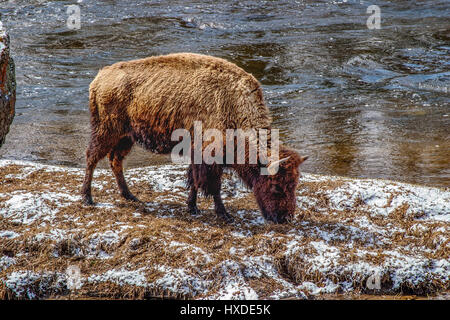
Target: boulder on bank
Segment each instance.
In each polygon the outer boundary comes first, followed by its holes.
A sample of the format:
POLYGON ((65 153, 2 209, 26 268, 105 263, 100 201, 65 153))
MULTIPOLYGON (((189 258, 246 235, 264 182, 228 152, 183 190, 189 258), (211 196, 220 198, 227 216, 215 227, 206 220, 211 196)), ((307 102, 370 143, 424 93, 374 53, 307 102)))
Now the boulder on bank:
POLYGON ((6 135, 9 131, 10 124, 12 123, 15 113, 16 86, 15 77, 15 68, 13 60, 10 56, 10 41, 9 36, 4 29, 0 20, 0 148, 5 140, 6 135))

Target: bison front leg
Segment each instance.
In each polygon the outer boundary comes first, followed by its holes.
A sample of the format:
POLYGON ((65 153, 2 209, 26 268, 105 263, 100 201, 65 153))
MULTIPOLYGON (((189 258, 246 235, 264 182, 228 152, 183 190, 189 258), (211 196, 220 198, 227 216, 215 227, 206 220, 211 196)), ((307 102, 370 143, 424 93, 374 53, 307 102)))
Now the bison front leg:
POLYGON ((191 187, 191 189, 188 200, 188 207, 191 212, 199 213, 196 203, 198 189, 201 188, 206 196, 213 196, 215 207, 215 211, 218 217, 230 223, 233 219, 227 212, 223 203, 221 196, 221 178, 223 171, 222 167, 219 165, 212 165, 201 164, 197 165, 190 165, 188 173, 188 183, 191 187))
POLYGON ((187 201, 188 210, 192 215, 196 215, 201 213, 197 206, 197 200, 198 188, 195 183, 194 174, 194 169, 192 165, 190 165, 187 174, 187 183, 190 189, 189 195, 187 201))
POLYGON ((197 206, 197 197, 198 189, 194 187, 196 186, 191 186, 190 191, 187 202, 188 210, 192 215, 195 215, 200 214, 200 211, 197 206))
POLYGON ((214 195, 213 195, 215 206, 215 211, 218 217, 225 220, 228 223, 233 221, 233 220, 232 216, 228 214, 226 210, 222 201, 221 195, 219 190, 219 193, 214 195))

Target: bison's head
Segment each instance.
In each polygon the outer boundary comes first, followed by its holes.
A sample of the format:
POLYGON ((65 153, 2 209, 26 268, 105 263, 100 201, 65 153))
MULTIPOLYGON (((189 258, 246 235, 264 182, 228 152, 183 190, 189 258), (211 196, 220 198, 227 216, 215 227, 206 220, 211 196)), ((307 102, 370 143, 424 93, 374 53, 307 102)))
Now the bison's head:
MULTIPOLYGON (((253 190, 255 197, 264 217, 268 220, 278 223, 283 223, 287 221, 293 216, 296 206, 296 199, 295 192, 300 174, 299 169, 299 165, 307 159, 307 157, 302 157, 292 150, 282 149, 280 152, 280 159, 275 165, 279 168, 276 173, 268 175, 259 175, 253 186, 253 190)), ((268 166, 269 172, 274 163, 268 166)))

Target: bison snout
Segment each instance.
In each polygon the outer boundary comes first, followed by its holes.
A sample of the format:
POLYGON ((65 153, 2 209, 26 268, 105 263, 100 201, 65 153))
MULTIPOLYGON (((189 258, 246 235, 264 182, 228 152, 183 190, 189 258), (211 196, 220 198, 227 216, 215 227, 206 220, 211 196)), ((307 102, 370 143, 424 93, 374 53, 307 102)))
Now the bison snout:
POLYGON ((269 220, 277 224, 282 224, 287 223, 291 221, 291 217, 286 210, 282 212, 278 212, 274 215, 268 217, 268 221, 269 220))

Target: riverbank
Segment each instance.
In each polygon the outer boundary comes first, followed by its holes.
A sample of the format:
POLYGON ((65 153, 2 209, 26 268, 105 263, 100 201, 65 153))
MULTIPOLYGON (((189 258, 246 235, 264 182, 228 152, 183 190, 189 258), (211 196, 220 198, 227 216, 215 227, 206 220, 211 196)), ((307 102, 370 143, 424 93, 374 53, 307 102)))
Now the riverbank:
POLYGON ((0 160, 0 298, 12 299, 73 298, 142 298, 169 297, 203 299, 275 299, 294 298, 357 297, 361 294, 380 295, 444 295, 450 288, 449 236, 450 232, 450 190, 418 186, 381 180, 345 178, 304 174, 298 188, 298 211, 291 224, 275 225, 265 222, 258 210, 252 194, 232 175, 228 174, 224 182, 224 203, 235 220, 231 225, 216 220, 211 199, 199 198, 200 215, 192 216, 184 209, 187 193, 184 183, 185 167, 172 165, 155 166, 127 170, 126 175, 130 188, 145 204, 138 205, 124 201, 119 197, 112 173, 108 170, 96 170, 93 186, 95 208, 80 204, 79 191, 84 173, 82 169, 45 165, 29 162, 0 160), (80 268, 80 287, 71 291, 68 287, 67 267, 80 268))
MULTIPOLYGON (((280 129, 280 140, 311 158, 301 166, 306 172, 344 176, 386 179, 436 187, 449 187, 450 175, 449 152, 450 148, 449 77, 450 53, 448 25, 448 0, 400 1, 378 0, 375 4, 381 8, 382 29, 367 29, 369 2, 336 0, 316 1, 262 1, 248 0, 219 2, 200 0, 195 2, 177 1, 84 1, 80 3, 81 29, 68 29, 67 2, 52 0, 42 1, 16 0, 0 2, 1 20, 11 36, 11 52, 16 62, 17 95, 16 114, 5 143, 0 150, 0 158, 15 159, 73 166, 84 166, 85 152, 90 137, 89 102, 89 85, 102 67, 118 62, 177 52, 190 52, 211 55, 229 60, 253 75, 262 85, 265 101, 273 117, 272 127, 280 129)), ((136 149, 126 158, 131 167, 142 167, 160 161, 156 155, 136 149)))

